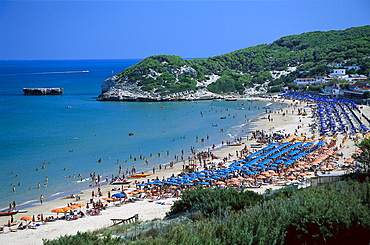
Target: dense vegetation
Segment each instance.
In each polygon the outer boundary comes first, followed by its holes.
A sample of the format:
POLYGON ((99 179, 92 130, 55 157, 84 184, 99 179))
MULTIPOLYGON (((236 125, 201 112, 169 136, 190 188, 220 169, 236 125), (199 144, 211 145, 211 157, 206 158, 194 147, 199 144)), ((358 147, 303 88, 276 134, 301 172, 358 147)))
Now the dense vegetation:
POLYGON ((262 196, 252 191, 238 191, 234 189, 216 189, 212 190, 199 188, 199 189, 191 191, 183 195, 181 199, 177 201, 175 205, 171 207, 171 211, 167 215, 173 215, 182 213, 187 212, 197 213, 203 217, 210 217, 214 215, 221 215, 227 210, 237 211, 257 204, 262 202, 263 199, 262 196))
MULTIPOLYGON (((148 57, 142 61, 118 74, 121 82, 126 81, 142 86, 142 90, 158 92, 164 94, 185 91, 196 90, 205 86, 197 86, 197 82, 207 82, 209 75, 217 75, 221 77, 215 82, 207 85, 207 89, 216 93, 242 92, 247 88, 257 84, 262 84, 269 82, 269 92, 279 91, 282 86, 295 87, 293 80, 297 77, 310 77, 318 75, 327 75, 331 70, 332 65, 338 63, 349 65, 356 64, 360 66, 359 74, 370 74, 370 25, 362 27, 350 28, 342 31, 312 32, 289 36, 281 38, 270 44, 264 44, 205 59, 197 59, 185 60, 178 56, 162 55, 148 57), (297 67, 296 71, 274 80, 269 73, 274 70, 283 71, 290 67, 297 67)), ((313 92, 319 88, 312 88, 313 92)))
POLYGON ((360 154, 352 156, 356 159, 357 162, 361 163, 365 171, 370 171, 370 138, 366 138, 368 139, 365 139, 359 143, 357 145, 362 152, 360 154))

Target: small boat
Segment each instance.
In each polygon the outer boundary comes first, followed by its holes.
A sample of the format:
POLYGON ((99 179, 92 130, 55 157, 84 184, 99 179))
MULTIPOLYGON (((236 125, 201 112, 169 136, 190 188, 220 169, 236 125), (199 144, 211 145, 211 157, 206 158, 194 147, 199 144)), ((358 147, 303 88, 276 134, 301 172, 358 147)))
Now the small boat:
POLYGON ((226 117, 220 117, 220 119, 226 119, 226 117))
POLYGON ((244 110, 244 108, 242 107, 238 107, 235 109, 240 110, 244 110))
POLYGON ((250 147, 253 148, 262 148, 262 144, 251 144, 250 147))
POLYGON ((132 136, 135 134, 131 132, 127 135, 132 136))
POLYGON ((239 146, 243 144, 240 143, 236 143, 232 144, 228 144, 228 146, 239 146))
POLYGON ((236 101, 238 99, 234 98, 226 98, 225 101, 236 101))
POLYGON ((140 178, 150 176, 150 174, 137 174, 133 175, 128 177, 129 178, 140 178))
POLYGON ((130 180, 122 179, 117 179, 119 180, 112 181, 111 184, 114 185, 118 185, 129 184, 132 182, 130 180))
POLYGON ((19 212, 16 210, 8 210, 10 211, 0 212, 0 216, 4 216, 13 215, 17 214, 19 212))

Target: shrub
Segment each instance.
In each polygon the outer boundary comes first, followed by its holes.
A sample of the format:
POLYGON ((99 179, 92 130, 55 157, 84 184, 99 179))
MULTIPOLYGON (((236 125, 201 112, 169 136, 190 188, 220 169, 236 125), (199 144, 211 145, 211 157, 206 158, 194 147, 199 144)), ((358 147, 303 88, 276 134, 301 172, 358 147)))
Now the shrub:
POLYGON ((244 208, 262 202, 263 196, 251 191, 238 191, 234 189, 227 189, 223 188, 219 189, 205 189, 197 188, 199 189, 192 190, 182 196, 181 200, 175 202, 170 211, 167 215, 172 215, 181 213, 186 212, 193 212, 198 211, 203 215, 207 217, 224 212, 226 210, 240 210, 244 208))

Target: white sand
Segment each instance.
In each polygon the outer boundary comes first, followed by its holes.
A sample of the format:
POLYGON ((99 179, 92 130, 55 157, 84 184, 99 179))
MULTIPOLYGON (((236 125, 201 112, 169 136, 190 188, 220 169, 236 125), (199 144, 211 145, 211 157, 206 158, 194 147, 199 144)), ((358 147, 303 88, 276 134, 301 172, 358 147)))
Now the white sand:
MULTIPOLYGON (((5 227, 5 234, 0 234, 1 244, 21 244, 25 245, 32 244, 42 244, 42 239, 54 239, 67 234, 72 235, 78 231, 83 232, 110 226, 114 223, 109 219, 118 218, 125 219, 139 213, 139 220, 151 220, 157 218, 163 218, 170 209, 172 205, 162 205, 146 201, 125 204, 120 207, 110 207, 102 212, 102 215, 96 216, 88 216, 84 218, 72 221, 59 220, 54 222, 50 222, 35 229, 20 230, 16 232, 10 232, 9 228, 5 227)), ((302 128, 298 129, 298 135, 305 134, 310 138, 313 134, 307 125, 312 123, 311 113, 308 110, 308 116, 304 117, 297 115, 297 108, 292 114, 292 108, 288 108, 288 114, 284 117, 280 114, 272 113, 273 122, 263 119, 252 123, 256 130, 273 131, 283 130, 287 133, 294 134, 295 130, 299 124, 304 124, 302 128)), ((14 216, 14 220, 18 220, 21 216, 30 216, 42 213, 46 216, 52 215, 57 216, 51 212, 52 209, 64 207, 70 202, 74 202, 74 199, 59 198, 52 201, 48 201, 41 205, 40 204, 35 207, 29 208, 28 213, 22 213, 14 216)), ((229 163, 236 159, 235 151, 239 151, 246 146, 249 148, 254 141, 244 141, 241 146, 235 146, 225 147, 213 153, 221 159, 230 154, 229 163)), ((165 169, 156 172, 156 175, 149 176, 152 179, 158 177, 160 179, 170 177, 173 173, 177 174, 182 171, 182 162, 174 165, 174 169, 165 169)), ((343 152, 345 157, 349 157, 355 149, 354 144, 352 140, 347 140, 343 147, 339 152, 343 152)), ((81 199, 78 203, 86 203, 91 197, 91 191, 97 188, 87 190, 80 195, 81 199)), ((279 186, 271 185, 264 185, 263 187, 250 189, 263 194, 267 188, 272 189, 280 188, 279 186)), ((106 198, 108 190, 114 187, 110 185, 102 185, 102 192, 106 198)), ((10 217, 0 217, 0 224, 6 224, 10 217)), ((171 204, 177 199, 173 198, 161 200, 167 204, 171 204)), ((365 106, 363 110, 365 114, 370 115, 370 107, 365 106)), ((342 140, 343 136, 339 136, 337 142, 337 147, 342 140)), ((339 159, 339 164, 343 164, 346 158, 339 159)), ((285 103, 291 103, 291 101, 286 100, 285 103)), ((343 171, 336 171, 336 173, 343 173, 343 171)), ((85 207, 81 209, 85 212, 85 207)), ((304 104, 299 107, 303 108, 304 104)))

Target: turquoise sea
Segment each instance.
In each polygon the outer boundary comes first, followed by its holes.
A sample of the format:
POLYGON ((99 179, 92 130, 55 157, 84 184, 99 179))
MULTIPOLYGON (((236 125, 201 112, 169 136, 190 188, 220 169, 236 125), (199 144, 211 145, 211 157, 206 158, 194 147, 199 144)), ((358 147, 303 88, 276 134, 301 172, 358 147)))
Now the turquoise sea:
MULTIPOLYGON (((191 145, 197 150, 207 150, 214 144, 221 148, 221 141, 231 140, 249 131, 248 122, 255 119, 264 111, 262 107, 266 106, 266 102, 252 101, 243 106, 237 101, 157 102, 99 102, 95 100, 101 92, 101 84, 107 78, 140 61, 140 60, 66 60, 51 61, 0 61, 0 111, 1 115, 0 134, 0 179, 0 208, 6 208, 10 202, 16 201, 19 208, 26 207, 37 201, 40 195, 44 195, 46 201, 87 188, 91 182, 88 178, 91 173, 95 172, 105 177, 117 174, 120 164, 124 172, 134 166, 138 172, 149 172, 152 168, 169 163, 184 150, 186 155, 190 155, 191 145), (25 96, 21 90, 25 87, 64 87, 64 95, 50 96, 25 96), (148 167, 140 156, 149 160, 148 167), (76 175, 82 174, 83 182, 76 175), (86 70, 90 72, 70 72, 86 70), (128 136, 131 131, 135 136, 128 136)), ((280 108, 280 104, 270 105, 271 109, 280 108)))

